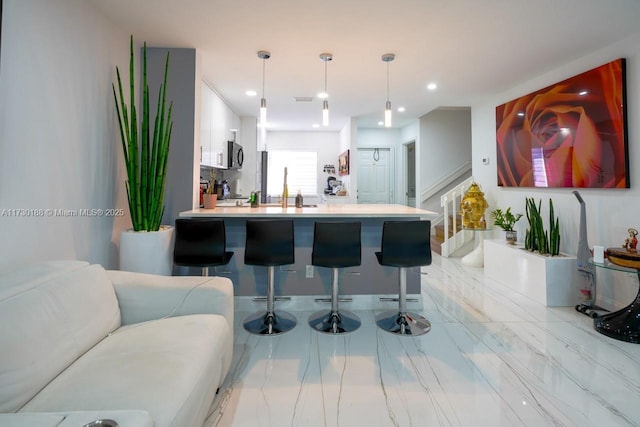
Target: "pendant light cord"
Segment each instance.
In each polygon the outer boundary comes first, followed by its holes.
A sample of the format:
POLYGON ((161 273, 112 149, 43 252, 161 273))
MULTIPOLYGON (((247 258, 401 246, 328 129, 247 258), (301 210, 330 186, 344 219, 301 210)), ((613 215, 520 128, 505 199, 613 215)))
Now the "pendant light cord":
POLYGON ((262 97, 264 100, 265 96, 265 74, 266 58, 263 58, 263 78, 262 93, 262 97))
POLYGON ((327 95, 328 97, 327 86, 327 62, 329 62, 325 60, 324 63, 325 72, 324 90, 325 95, 327 95))
POLYGON ((387 61, 387 98, 386 100, 388 103, 389 99, 389 61, 387 61))

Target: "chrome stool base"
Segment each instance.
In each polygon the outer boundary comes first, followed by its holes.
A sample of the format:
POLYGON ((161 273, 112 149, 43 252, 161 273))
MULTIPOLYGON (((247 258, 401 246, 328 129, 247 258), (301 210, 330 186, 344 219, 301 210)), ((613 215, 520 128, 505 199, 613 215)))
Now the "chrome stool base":
POLYGON ((244 329, 253 334, 260 335, 277 335, 288 332, 296 326, 297 320, 293 315, 285 311, 278 310, 277 312, 258 312, 246 318, 243 323, 244 329))
POLYGON ((309 319, 309 326, 319 332, 329 334, 340 334, 353 332, 361 326, 361 322, 358 316, 351 312, 343 310, 336 312, 329 310, 325 310, 314 313, 309 319))
POLYGON ((431 329, 431 324, 425 317, 413 312, 405 312, 404 314, 398 311, 387 311, 376 316, 376 323, 378 327, 388 332, 399 335, 404 335, 419 336, 428 333, 431 329))

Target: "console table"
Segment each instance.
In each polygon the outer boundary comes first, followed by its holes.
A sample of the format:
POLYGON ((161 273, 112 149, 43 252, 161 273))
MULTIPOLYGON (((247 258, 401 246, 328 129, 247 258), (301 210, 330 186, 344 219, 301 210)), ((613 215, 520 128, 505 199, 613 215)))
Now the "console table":
MULTIPOLYGON (((594 329, 599 332, 612 338, 632 343, 640 343, 640 287, 638 293, 633 301, 627 306, 617 311, 594 318, 594 329)), ((589 262, 595 266, 601 268, 628 273, 637 273, 640 284, 640 270, 628 267, 625 267, 611 263, 607 260, 603 263, 597 263, 590 259, 589 262)))

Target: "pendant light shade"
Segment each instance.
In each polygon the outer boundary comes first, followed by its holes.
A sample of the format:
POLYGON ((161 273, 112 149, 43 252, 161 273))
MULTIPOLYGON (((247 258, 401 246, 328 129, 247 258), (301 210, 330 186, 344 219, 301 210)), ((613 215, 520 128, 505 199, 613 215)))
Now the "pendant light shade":
POLYGON ((327 86, 327 64, 333 58, 331 53, 320 53, 320 58, 324 63, 324 78, 325 76, 324 85, 324 95, 325 99, 323 100, 322 117, 322 126, 329 126, 329 107, 328 100, 325 98, 328 97, 327 86))
POLYGON ((385 106, 384 119, 384 127, 392 127, 392 118, 391 103, 389 99, 389 63, 395 59, 395 54, 389 53, 382 55, 382 61, 387 63, 387 97, 385 106))
POLYGON ((266 125, 267 121, 267 105, 265 95, 265 72, 266 60, 270 58, 271 55, 270 52, 264 51, 258 51, 257 56, 263 60, 262 96, 260 104, 260 125, 263 129, 266 125))

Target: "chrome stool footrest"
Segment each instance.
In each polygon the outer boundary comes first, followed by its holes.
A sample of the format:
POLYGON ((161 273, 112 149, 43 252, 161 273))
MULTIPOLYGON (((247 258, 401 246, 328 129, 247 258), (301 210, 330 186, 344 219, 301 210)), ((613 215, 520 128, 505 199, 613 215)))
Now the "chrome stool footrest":
MULTIPOLYGON (((399 298, 395 297, 380 297, 378 300, 388 302, 386 301, 393 302, 398 302, 399 300, 399 298)), ((420 301, 416 298, 406 298, 405 301, 408 302, 417 302, 420 301)))
MULTIPOLYGON (((332 299, 329 297, 317 297, 313 299, 316 302, 332 302, 332 299)), ((352 298, 338 298, 338 302, 351 302, 352 300, 352 298)))
MULTIPOLYGON (((275 296, 274 299, 274 301, 290 301, 291 299, 291 297, 283 296, 275 296)), ((268 297, 264 296, 258 296, 252 298, 252 301, 260 302, 269 300, 268 299, 268 297)))

